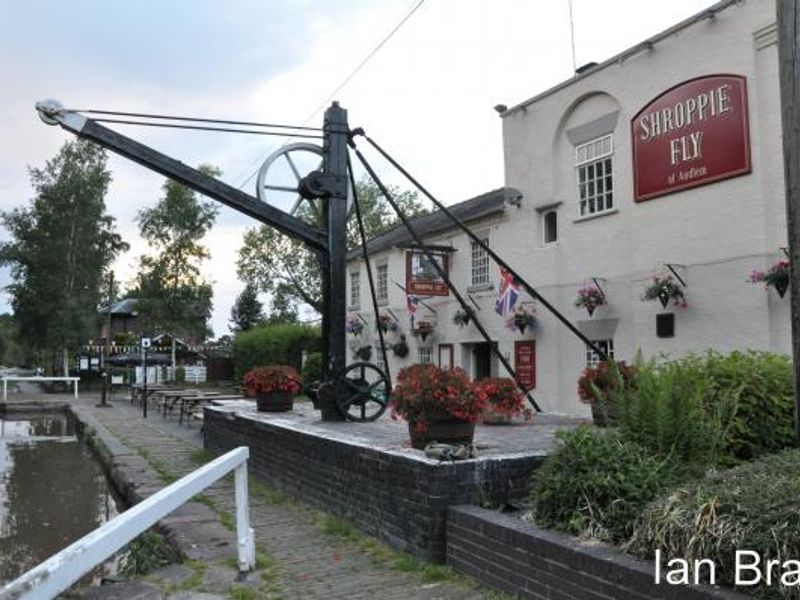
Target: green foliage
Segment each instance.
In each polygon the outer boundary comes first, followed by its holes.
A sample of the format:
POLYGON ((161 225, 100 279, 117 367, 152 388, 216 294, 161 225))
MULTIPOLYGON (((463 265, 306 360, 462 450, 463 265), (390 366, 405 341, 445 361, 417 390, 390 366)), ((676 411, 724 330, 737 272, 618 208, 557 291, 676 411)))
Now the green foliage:
POLYGON ((77 140, 65 143, 56 156, 41 169, 30 169, 30 176, 35 195, 29 207, 3 212, 0 218, 11 240, 0 245, 0 264, 10 267, 13 283, 8 286, 20 341, 33 350, 51 358, 54 364, 67 356, 81 344, 96 334, 98 309, 104 286, 104 273, 118 254, 129 247, 115 231, 114 218, 106 214, 104 199, 112 176, 106 167, 107 156, 104 150, 88 141, 77 140))
POLYGON ((701 360, 691 356, 685 360, 657 365, 653 362, 638 365, 634 385, 618 386, 615 398, 617 413, 617 423, 624 437, 647 448, 654 454, 690 470, 696 465, 700 468, 717 463, 721 452, 727 428, 732 416, 729 404, 710 402, 712 382, 701 360))
POLYGON ((733 352, 727 355, 711 352, 701 356, 694 355, 660 365, 650 363, 639 365, 635 384, 616 394, 615 399, 620 427, 627 437, 646 446, 659 455, 670 456, 686 465, 730 465, 793 445, 793 380, 791 363, 788 357, 770 353, 752 352, 733 352))
POLYGON ((246 372, 256 366, 269 365, 289 365, 299 369, 303 350, 311 352, 320 350, 321 344, 321 336, 319 328, 305 325, 293 324, 284 324, 280 325, 265 325, 237 334, 233 343, 233 358, 237 379, 241 379, 246 372))
POLYGON ((305 363, 301 370, 301 377, 304 383, 307 383, 321 380, 323 375, 323 354, 320 352, 312 352, 307 355, 305 363))
MULTIPOLYGON (((201 244, 201 240, 214 224, 218 208, 212 202, 199 200, 193 190, 168 179, 163 187, 164 196, 154 207, 141 210, 138 216, 140 233, 157 254, 141 257, 139 271, 131 295, 139 298, 138 309, 151 332, 171 332, 201 340, 209 334, 206 323, 211 311, 212 287, 200 275, 200 263, 209 257, 207 249, 201 244)), ((220 175, 220 170, 203 164, 198 170, 210 176, 220 175)))
POLYGON ((231 317, 230 321, 232 324, 231 330, 235 332, 242 331, 246 331, 260 324, 264 321, 263 308, 261 303, 258 299, 258 292, 254 285, 247 283, 244 289, 237 297, 234 305, 231 310, 231 317))
POLYGON ((732 405, 733 418, 725 436, 722 459, 724 463, 731 464, 755 458, 793 445, 794 402, 792 365, 789 357, 772 353, 752 352, 735 352, 725 355, 710 353, 703 358, 703 365, 711 381, 710 402, 716 405, 732 405))
POLYGON ((169 563, 166 543, 162 536, 152 531, 146 531, 129 543, 123 552, 119 565, 120 574, 129 577, 148 573, 169 563))
POLYGON ((532 514, 537 524, 577 535, 584 535, 612 542, 617 542, 629 538, 635 518, 647 503, 654 499, 675 478, 668 464, 658 459, 640 445, 627 440, 616 430, 603 431, 583 426, 574 430, 557 432, 558 444, 556 450, 535 473, 531 494, 532 514))
MULTIPOLYGON (((245 234, 237 263, 237 269, 239 277, 272 296, 271 313, 281 314, 281 321, 285 322, 285 317, 297 313, 297 304, 305 304, 320 313, 322 308, 321 277, 318 257, 300 242, 292 239, 270 227, 263 226, 250 230, 245 234)), ((362 179, 356 185, 367 237, 371 238, 395 226, 399 221, 376 185, 368 179, 362 179)), ((405 215, 410 217, 425 214, 429 211, 422 204, 415 192, 399 190, 390 186, 389 190, 405 215)), ((298 216, 318 227, 321 222, 321 214, 305 203, 298 216)), ((348 247, 353 248, 360 244, 355 218, 348 220, 348 247)))
MULTIPOLYGON (((748 549, 759 553, 763 564, 770 559, 784 560, 800 556, 800 479, 800 450, 790 449, 724 471, 710 474, 664 495, 644 511, 637 523, 627 549, 631 552, 648 558, 653 557, 655 548, 660 548, 664 556, 686 558, 691 564, 695 559, 709 558, 717 565, 717 582, 729 585, 733 583, 733 562, 736 549, 748 549)), ((748 593, 766 592, 763 597, 780 597, 775 584, 772 590, 748 588, 748 593)))

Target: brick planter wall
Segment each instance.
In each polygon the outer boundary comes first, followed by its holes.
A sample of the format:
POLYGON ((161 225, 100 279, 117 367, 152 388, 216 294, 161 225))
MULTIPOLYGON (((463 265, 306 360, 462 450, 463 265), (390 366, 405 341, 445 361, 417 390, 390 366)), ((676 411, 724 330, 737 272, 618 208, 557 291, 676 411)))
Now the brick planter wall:
POLYGON ((654 564, 628 556, 605 544, 585 542, 556 532, 540 529, 515 517, 473 506, 452 507, 448 512, 447 531, 447 562, 457 569, 487 584, 523 598, 569 600, 639 600, 663 598, 673 600, 743 599, 747 597, 731 590, 700 586, 686 586, 654 585, 654 564))
POLYGON ((241 445, 250 446, 250 472, 269 485, 330 513, 349 519, 364 532, 386 542, 393 547, 435 562, 445 561, 445 524, 448 507, 459 504, 482 503, 502 504, 525 495, 530 474, 544 458, 540 455, 493 458, 444 463, 425 458, 421 452, 408 450, 404 452, 376 448, 354 439, 338 439, 304 431, 288 422, 258 420, 209 407, 205 412, 204 435, 206 448, 215 453, 221 453, 241 445))

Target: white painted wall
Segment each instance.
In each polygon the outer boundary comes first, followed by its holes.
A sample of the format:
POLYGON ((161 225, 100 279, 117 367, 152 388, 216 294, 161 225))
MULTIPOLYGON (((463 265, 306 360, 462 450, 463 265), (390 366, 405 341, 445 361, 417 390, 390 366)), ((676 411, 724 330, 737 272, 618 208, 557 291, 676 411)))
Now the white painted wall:
MULTIPOLYGON (((781 257, 779 247, 787 245, 782 160, 775 9, 773 0, 747 0, 719 12, 713 20, 703 19, 654 44, 653 48, 599 69, 541 96, 502 119, 507 185, 521 190, 525 199, 519 207, 507 206, 504 215, 471 226, 477 231, 490 231, 490 245, 588 336, 599 330, 612 331, 617 359, 631 360, 639 349, 645 357, 678 356, 713 348, 723 352, 745 348, 790 352, 789 301, 746 281, 752 269, 766 269, 781 257), (639 110, 664 91, 690 78, 717 73, 741 74, 747 78, 752 173, 635 204, 633 198, 630 120, 639 110), (616 212, 583 221, 577 218, 574 147, 566 132, 615 111, 613 170, 616 212), (687 281, 687 309, 676 308, 676 337, 661 340, 655 336, 655 315, 662 310, 658 302, 641 302, 640 297, 651 276, 663 269, 664 262, 687 265, 679 274, 687 281), (572 305, 578 288, 592 277, 602 278, 610 304, 597 310, 592 318, 572 305), (535 209, 558 202, 559 242, 544 247, 542 240, 542 215, 535 209)), ((537 311, 540 322, 535 332, 521 336, 506 329, 494 310, 498 272, 492 267, 495 289, 474 294, 480 319, 511 361, 515 339, 537 339, 537 400, 547 411, 586 415, 588 409, 577 400, 576 381, 585 363, 585 345, 540 306, 537 311)), ((451 322, 457 303, 450 297, 428 301, 436 310, 437 332, 425 342, 436 349, 439 343, 454 343, 456 363, 471 369, 468 343, 482 341, 473 325, 461 329, 451 322)), ((456 232, 427 239, 430 244, 451 244, 458 250, 452 254, 451 275, 460 291, 469 284, 470 254, 467 237, 456 232)), ((376 261, 388 261, 390 279, 405 284, 404 252, 396 249, 375 256, 376 261)), ((406 335, 409 331, 404 293, 391 282, 389 307, 401 318, 406 335)), ((369 320, 371 313, 366 274, 361 260, 350 264, 362 271, 360 310, 369 320)), ((417 361, 416 340, 408 336, 411 352, 405 360, 389 359, 392 371, 417 361)), ((429 312, 420 306, 418 317, 429 312)))

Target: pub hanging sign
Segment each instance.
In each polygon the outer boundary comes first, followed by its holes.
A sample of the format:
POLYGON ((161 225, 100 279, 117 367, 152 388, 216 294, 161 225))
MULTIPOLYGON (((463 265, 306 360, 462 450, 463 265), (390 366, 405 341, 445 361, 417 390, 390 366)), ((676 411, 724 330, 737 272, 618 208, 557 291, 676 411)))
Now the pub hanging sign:
MULTIPOLYGON (((427 296, 449 296, 449 290, 445 281, 439 276, 438 272, 426 255, 420 250, 406 250, 406 293, 427 296)), ((431 255, 445 274, 449 276, 449 257, 446 252, 432 251, 431 255)))
POLYGON ((634 199, 638 202, 751 172, 746 81, 744 77, 733 75, 712 75, 690 80, 670 89, 653 100, 634 117, 631 123, 633 147, 634 187, 634 199))

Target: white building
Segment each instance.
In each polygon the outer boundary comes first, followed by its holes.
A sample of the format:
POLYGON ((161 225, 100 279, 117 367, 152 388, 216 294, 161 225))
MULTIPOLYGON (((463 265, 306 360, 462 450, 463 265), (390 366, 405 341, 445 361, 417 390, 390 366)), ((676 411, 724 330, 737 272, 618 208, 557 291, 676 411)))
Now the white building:
MULTIPOLYGON (((785 256, 786 228, 775 11, 772 0, 727 0, 604 62, 582 69, 574 78, 502 112, 506 187, 453 207, 500 255, 589 338, 603 344, 617 359, 632 360, 639 349, 645 357, 746 348, 790 352, 789 299, 748 281, 751 270, 765 270, 785 256), (640 299, 654 275, 678 277, 685 283, 686 309, 640 299), (591 315, 574 305, 578 288, 596 281, 608 301, 591 315)), ((588 414, 576 395, 576 382, 584 366, 596 358, 578 338, 523 292, 518 303, 535 308, 538 325, 522 333, 510 330, 494 310, 500 273, 488 256, 438 214, 415 221, 427 244, 447 249, 451 280, 472 301, 476 314, 512 365, 533 350, 535 365, 535 397, 545 411, 588 414)), ((459 307, 452 295, 423 298, 414 319, 436 323, 427 339, 411 336, 404 290, 411 238, 400 227, 371 241, 370 248, 382 310, 398 318, 401 331, 386 335, 392 344, 405 332, 411 353, 402 359, 389 352, 392 373, 409 364, 426 361, 463 366, 474 377, 506 374, 472 323, 459 327, 452 319, 459 307)), ((354 252, 349 263, 349 309, 373 325, 365 266, 354 252)), ((371 325, 359 336, 349 336, 353 347, 370 344, 376 361, 377 335, 371 325)))

